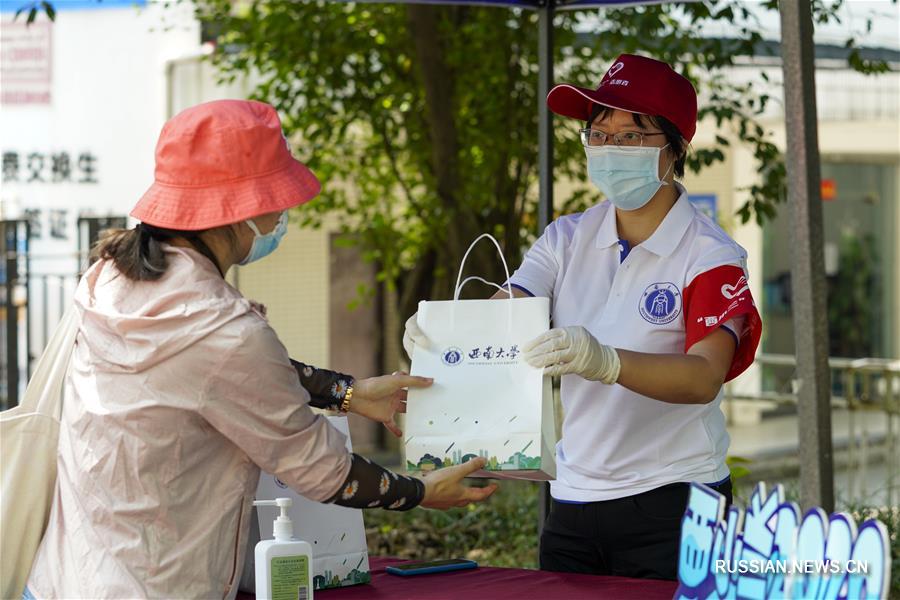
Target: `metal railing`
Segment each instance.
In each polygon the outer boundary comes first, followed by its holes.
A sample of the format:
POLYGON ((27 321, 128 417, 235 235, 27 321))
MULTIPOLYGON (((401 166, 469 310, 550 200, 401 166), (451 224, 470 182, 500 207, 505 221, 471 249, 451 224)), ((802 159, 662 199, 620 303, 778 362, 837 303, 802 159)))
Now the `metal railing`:
POLYGON ((79 277, 77 273, 33 273, 20 279, 12 286, 11 303, 0 301, 0 311, 3 315, 3 347, 0 353, 0 410, 10 408, 18 403, 26 383, 30 379, 36 359, 41 355, 64 312, 71 302, 79 277))
POLYGON ((0 409, 6 409, 16 405, 31 374, 34 361, 40 356, 61 317, 70 303, 81 272, 88 268, 90 260, 90 249, 105 229, 126 227, 127 222, 124 216, 107 215, 103 216, 79 216, 77 223, 77 237, 77 245, 70 250, 50 253, 35 251, 34 240, 41 240, 38 234, 33 239, 31 222, 27 219, 0 220, 0 238, 3 254, 0 258, 0 350, 0 409))
MULTIPOLYGON (((835 444, 835 454, 842 453, 842 471, 846 473, 849 489, 861 498, 866 496, 869 470, 879 460, 885 461, 887 474, 899 479, 886 485, 887 504, 892 507, 900 479, 898 472, 900 465, 900 371, 900 359, 862 358, 858 359, 829 358, 828 362, 832 377, 831 405, 833 410, 846 411, 846 443, 835 444), (884 415, 884 433, 875 435, 869 430, 870 419, 860 418, 862 414, 875 412, 884 415)), ((797 385, 794 375, 796 360, 793 355, 759 354, 754 363, 763 368, 763 388, 773 388, 754 393, 739 393, 727 385, 723 407, 730 422, 735 400, 762 403, 766 408, 796 406, 798 401, 795 392, 797 385), (780 369, 783 375, 780 379, 773 373, 780 369)))

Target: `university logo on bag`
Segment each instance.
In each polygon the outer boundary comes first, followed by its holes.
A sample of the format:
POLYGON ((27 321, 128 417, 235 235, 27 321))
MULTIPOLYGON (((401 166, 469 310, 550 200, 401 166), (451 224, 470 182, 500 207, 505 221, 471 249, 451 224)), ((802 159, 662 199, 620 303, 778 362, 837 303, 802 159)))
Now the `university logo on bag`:
POLYGON ((464 356, 461 349, 455 347, 451 347, 443 351, 442 356, 442 361, 445 365, 452 366, 457 366, 463 362, 464 356))
POLYGON ((644 319, 652 324, 659 325, 670 323, 680 314, 682 301, 682 297, 679 289, 675 284, 667 282, 660 282, 649 285, 643 294, 639 303, 639 312, 644 319))
POLYGON ((470 350, 467 355, 470 364, 491 366, 506 365, 512 365, 518 362, 516 359, 521 353, 517 345, 512 345, 505 347, 502 345, 496 344, 482 347, 477 347, 470 350))
POLYGON ((521 353, 517 345, 504 346, 499 344, 473 348, 465 353, 457 347, 446 348, 442 353, 442 362, 449 366, 456 366, 466 361, 471 365, 491 366, 512 365, 518 363, 517 358, 521 353))

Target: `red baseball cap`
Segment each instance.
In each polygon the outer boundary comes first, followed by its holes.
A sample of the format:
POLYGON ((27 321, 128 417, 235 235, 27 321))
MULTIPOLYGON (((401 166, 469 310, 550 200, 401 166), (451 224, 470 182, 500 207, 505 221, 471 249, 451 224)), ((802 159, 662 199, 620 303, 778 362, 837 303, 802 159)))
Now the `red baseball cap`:
POLYGON ((131 216, 149 225, 176 230, 196 231, 243 221, 263 214, 285 210, 307 202, 320 192, 320 182, 306 166, 292 157, 277 114, 272 106, 257 101, 221 100, 202 104, 184 110, 165 124, 157 144, 154 182, 132 210, 131 216))
POLYGON ((587 89, 567 84, 560 84, 552 88, 547 97, 548 107, 555 113, 585 121, 590 118, 593 104, 600 104, 615 109, 652 116, 662 116, 672 122, 686 140, 690 141, 696 131, 697 113, 697 101, 696 92, 689 80, 677 73, 666 63, 637 55, 621 54, 607 71, 596 90, 587 89))

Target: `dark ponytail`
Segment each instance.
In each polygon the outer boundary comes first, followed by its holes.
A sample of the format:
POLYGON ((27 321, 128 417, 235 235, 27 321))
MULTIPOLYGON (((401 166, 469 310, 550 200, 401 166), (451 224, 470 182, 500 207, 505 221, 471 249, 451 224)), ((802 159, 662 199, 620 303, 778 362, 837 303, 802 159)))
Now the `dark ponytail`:
MULTIPOLYGON (((184 238, 199 252, 208 258, 216 267, 220 274, 225 277, 215 255, 208 246, 199 236, 204 231, 181 231, 155 227, 141 222, 130 230, 117 229, 107 230, 91 251, 91 261, 100 260, 112 260, 119 271, 127 278, 134 281, 150 281, 157 280, 163 276, 167 268, 167 258, 162 245, 174 238, 184 238)), ((235 242, 233 232, 228 228, 231 240, 235 242)))

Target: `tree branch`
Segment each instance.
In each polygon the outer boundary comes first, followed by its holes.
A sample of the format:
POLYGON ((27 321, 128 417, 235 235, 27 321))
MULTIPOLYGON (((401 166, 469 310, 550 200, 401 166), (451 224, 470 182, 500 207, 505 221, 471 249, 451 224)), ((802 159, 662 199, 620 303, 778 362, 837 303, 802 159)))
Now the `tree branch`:
POLYGON ((401 173, 398 166, 394 149, 388 138, 386 127, 379 125, 379 122, 372 123, 382 140, 382 144, 385 150, 393 174, 404 193, 407 201, 419 214, 425 214, 425 209, 416 199, 401 173))

